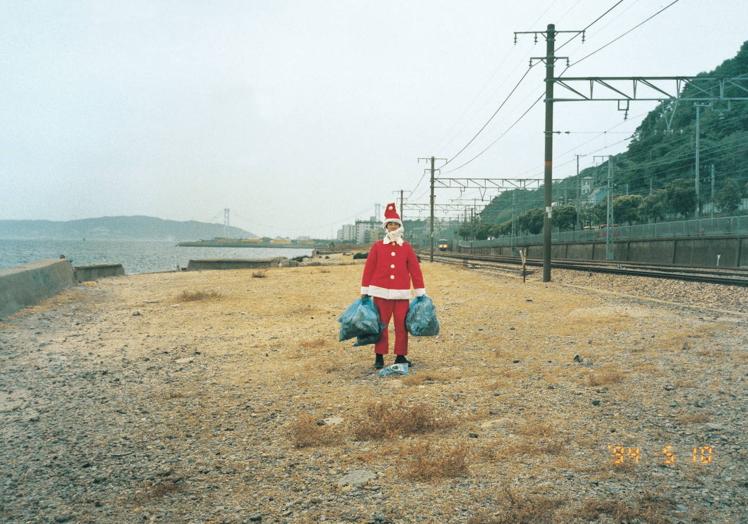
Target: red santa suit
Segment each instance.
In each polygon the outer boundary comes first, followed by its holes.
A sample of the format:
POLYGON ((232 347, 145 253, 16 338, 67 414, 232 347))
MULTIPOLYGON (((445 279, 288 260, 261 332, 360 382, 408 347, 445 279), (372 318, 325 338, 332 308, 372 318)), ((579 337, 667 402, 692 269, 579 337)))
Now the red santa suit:
MULTIPOLYGON (((405 324, 411 293, 411 280, 417 296, 425 295, 425 287, 423 277, 418 260, 412 246, 397 235, 386 235, 384 240, 375 242, 370 249, 363 272, 360 293, 372 296, 379 311, 382 323, 388 327, 390 318, 394 315, 395 338, 395 355, 407 355, 408 345, 408 336, 405 324)), ((403 226, 393 203, 389 203, 385 211, 385 223, 395 222, 403 226)), ((388 354, 388 334, 385 326, 379 342, 375 346, 375 353, 388 354)))

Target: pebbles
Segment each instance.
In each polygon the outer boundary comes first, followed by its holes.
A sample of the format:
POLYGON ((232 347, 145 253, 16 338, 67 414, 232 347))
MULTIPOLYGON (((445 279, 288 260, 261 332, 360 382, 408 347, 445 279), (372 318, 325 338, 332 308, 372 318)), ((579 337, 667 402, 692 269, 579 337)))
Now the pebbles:
MULTIPOLYGON (((423 269, 442 322, 442 334, 435 338, 410 338, 411 357, 417 364, 408 378, 379 379, 371 366, 371 350, 336 343, 336 316, 355 297, 361 266, 305 267, 268 271, 268 279, 255 279, 241 271, 146 275, 101 281, 96 287, 75 289, 75 301, 67 293, 0 326, 0 425, 6 445, 0 448, 2 520, 12 522, 358 522, 463 522, 487 514, 486 522, 511 506, 550 504, 556 522, 612 521, 615 517, 604 512, 582 520, 583 508, 650 508, 642 494, 653 493, 665 500, 650 519, 688 520, 692 514, 713 521, 741 521, 748 486, 744 398, 748 326, 716 314, 567 287, 537 284, 424 262, 423 269), (456 423, 430 431, 379 440, 355 440, 356 424, 376 400, 396 404, 423 404, 456 423), (311 427, 330 436, 315 445, 295 449, 288 430, 303 413, 311 416, 311 427), (220 299, 173 304, 183 290, 215 289, 220 299), (420 463, 435 468, 432 479, 417 482, 406 477, 409 466, 420 463), (663 449, 673 454, 676 463, 665 466, 663 449), (451 464, 458 473, 450 477, 438 469, 451 464), (565 501, 561 508, 551 505, 553 496, 565 501), (506 491, 510 489, 516 505, 507 504, 506 491), (612 465, 620 450, 623 464, 612 465)), ((648 297, 667 302, 666 286, 648 297)), ((699 293, 689 292, 690 304, 698 305, 699 293)), ((632 283, 631 295, 646 290, 632 283)), ((707 292, 703 304, 716 305, 707 292)), ((567 278, 556 270, 554 281, 567 278)))

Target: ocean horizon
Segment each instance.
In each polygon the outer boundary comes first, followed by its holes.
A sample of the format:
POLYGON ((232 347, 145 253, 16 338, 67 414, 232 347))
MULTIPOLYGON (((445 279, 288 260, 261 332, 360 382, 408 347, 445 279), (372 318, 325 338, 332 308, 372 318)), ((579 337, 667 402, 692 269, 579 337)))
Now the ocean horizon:
POLYGON ((226 248, 204 247, 178 247, 176 241, 146 240, 86 240, 0 239, 0 269, 11 268, 39 260, 59 259, 62 254, 75 266, 106 264, 122 264, 126 274, 133 274, 172 271, 187 267, 189 260, 222 258, 227 259, 258 259, 278 257, 292 258, 311 255, 312 248, 226 248))

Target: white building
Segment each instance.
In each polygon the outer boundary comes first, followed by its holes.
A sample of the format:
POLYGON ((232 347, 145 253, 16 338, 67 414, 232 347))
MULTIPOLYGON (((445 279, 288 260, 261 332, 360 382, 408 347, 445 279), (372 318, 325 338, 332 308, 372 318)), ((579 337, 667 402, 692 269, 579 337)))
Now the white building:
POLYGON ((338 240, 344 242, 352 242, 356 241, 356 226, 352 224, 344 224, 342 228, 338 230, 337 237, 338 240))

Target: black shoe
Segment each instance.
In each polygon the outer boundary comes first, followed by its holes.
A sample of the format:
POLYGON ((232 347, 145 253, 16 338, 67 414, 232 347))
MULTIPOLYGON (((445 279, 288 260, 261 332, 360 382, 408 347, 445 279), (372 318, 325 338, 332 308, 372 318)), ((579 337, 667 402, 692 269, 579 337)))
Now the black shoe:
POLYGON ((375 363, 374 365, 375 369, 382 369, 384 366, 384 359, 383 355, 379 354, 375 354, 375 363))
POLYGON ((405 356, 401 355, 398 355, 395 360, 394 364, 406 364, 410 367, 414 366, 413 365, 412 362, 408 360, 405 356))

